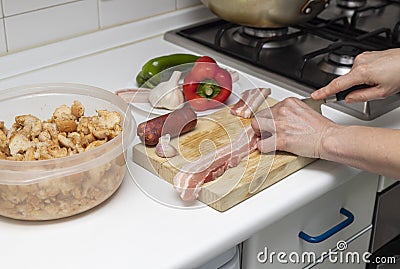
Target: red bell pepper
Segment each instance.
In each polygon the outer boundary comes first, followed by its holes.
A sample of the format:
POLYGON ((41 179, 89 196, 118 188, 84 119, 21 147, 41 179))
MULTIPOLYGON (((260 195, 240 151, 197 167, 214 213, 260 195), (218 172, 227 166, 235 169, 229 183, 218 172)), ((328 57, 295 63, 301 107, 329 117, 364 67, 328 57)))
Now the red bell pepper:
POLYGON ((183 90, 185 97, 194 110, 201 111, 214 108, 220 105, 226 101, 232 92, 232 79, 230 73, 226 70, 218 66, 218 65, 213 58, 207 56, 203 56, 196 61, 191 71, 185 76, 183 90))

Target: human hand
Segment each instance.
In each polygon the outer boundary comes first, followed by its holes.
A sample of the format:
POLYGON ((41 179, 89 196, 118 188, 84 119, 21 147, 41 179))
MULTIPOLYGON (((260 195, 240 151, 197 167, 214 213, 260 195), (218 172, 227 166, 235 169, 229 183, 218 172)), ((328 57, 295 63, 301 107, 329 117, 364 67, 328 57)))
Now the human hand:
POLYGON ((356 57, 352 68, 350 72, 333 80, 327 85, 316 91, 311 95, 313 99, 323 99, 338 92, 345 90, 353 86, 364 84, 371 85, 371 87, 354 91, 347 95, 345 101, 349 103, 354 102, 361 102, 376 99, 382 99, 387 97, 400 91, 400 78, 399 74, 400 68, 400 48, 381 51, 365 52, 356 57))
POLYGON ((265 138, 258 142, 258 148, 261 152, 266 153, 276 150, 291 152, 298 155, 316 158, 320 158, 322 153, 322 141, 327 132, 337 126, 335 123, 324 117, 297 98, 292 97, 284 100, 267 109, 263 110, 256 114, 251 123, 253 128, 258 135, 268 132, 272 134, 270 138, 265 138))

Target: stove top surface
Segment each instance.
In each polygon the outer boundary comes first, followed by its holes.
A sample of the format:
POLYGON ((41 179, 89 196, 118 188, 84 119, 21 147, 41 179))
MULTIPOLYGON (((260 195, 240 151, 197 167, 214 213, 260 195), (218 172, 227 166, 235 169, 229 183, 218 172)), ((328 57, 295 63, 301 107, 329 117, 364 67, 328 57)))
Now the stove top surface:
MULTIPOLYGON (((345 74, 350 70, 355 57, 365 51, 386 49, 400 47, 400 1, 376 1, 350 0, 361 7, 344 8, 339 6, 344 0, 339 1, 334 3, 317 17, 306 23, 285 28, 263 29, 245 27, 222 20, 215 20, 178 29, 167 33, 165 39, 172 42, 200 53, 216 53, 224 58, 225 62, 261 78, 280 84, 288 89, 307 96, 312 92, 328 83, 337 76, 345 74)), ((331 105, 336 108, 364 120, 370 120, 400 106, 400 95, 398 94, 384 100, 376 100, 358 104, 346 104, 341 102, 331 105)))

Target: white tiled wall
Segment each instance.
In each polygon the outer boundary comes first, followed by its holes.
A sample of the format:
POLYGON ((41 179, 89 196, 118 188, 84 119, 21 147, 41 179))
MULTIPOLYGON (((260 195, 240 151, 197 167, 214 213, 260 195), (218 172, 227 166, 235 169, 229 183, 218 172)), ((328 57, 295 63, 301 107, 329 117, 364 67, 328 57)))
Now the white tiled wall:
POLYGON ((126 22, 143 18, 166 12, 175 10, 176 6, 175 0, 148 1, 138 0, 99 0, 100 23, 100 27, 106 27, 126 22))
POLYGON ((47 43, 52 41, 69 37, 98 29, 98 23, 97 0, 86 0, 84 1, 77 1, 69 4, 57 6, 25 13, 15 16, 6 17, 5 22, 5 28, 7 35, 7 44, 10 51, 18 50, 32 46, 47 43))
POLYGON ((73 0, 2 0, 3 4, 4 15, 9 16, 14 15, 20 13, 27 12, 39 9, 46 8, 57 5, 64 4, 70 2, 76 2, 73 0))
POLYGON ((0 0, 0 54, 3 54, 7 52, 6 41, 4 27, 3 10, 2 6, 2 2, 0 0))
POLYGON ((5 37, 4 24, 4 19, 0 19, 0 54, 3 54, 7 52, 6 41, 5 37))
POLYGON ((199 4, 200 2, 200 0, 176 0, 176 5, 178 9, 187 7, 199 4))
POLYGON ((41 45, 47 43, 75 36, 109 27, 158 15, 180 9, 200 4, 200 0, 0 0, 0 55, 41 45))

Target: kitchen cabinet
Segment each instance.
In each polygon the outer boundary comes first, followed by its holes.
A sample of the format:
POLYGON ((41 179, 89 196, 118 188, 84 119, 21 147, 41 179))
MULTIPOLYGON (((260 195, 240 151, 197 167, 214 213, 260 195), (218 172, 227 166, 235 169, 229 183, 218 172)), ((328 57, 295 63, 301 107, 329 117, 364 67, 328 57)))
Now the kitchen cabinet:
MULTIPOLYGON (((304 253, 311 253, 312 257, 320 257, 323 252, 333 248, 341 241, 345 241, 366 228, 371 225, 374 205, 378 181, 378 176, 367 172, 363 172, 344 184, 313 201, 296 211, 286 216, 280 220, 254 235, 243 243, 243 268, 265 268, 272 265, 274 269, 285 268, 302 268, 311 262, 307 256, 302 260, 291 262, 290 256, 296 261, 296 255, 300 256, 304 253), (301 231, 306 239, 315 242, 307 242, 299 237, 301 231), (279 260, 278 252, 284 253, 281 257, 282 263, 279 260), (327 231, 332 231, 333 235, 326 234, 327 231), (337 227, 337 231, 332 230, 337 227), (312 238, 307 238, 308 234, 312 238)), ((366 250, 364 246, 360 251, 366 250)))

